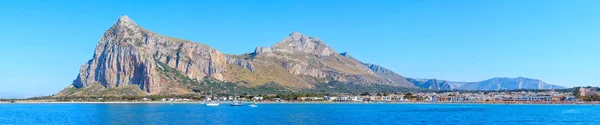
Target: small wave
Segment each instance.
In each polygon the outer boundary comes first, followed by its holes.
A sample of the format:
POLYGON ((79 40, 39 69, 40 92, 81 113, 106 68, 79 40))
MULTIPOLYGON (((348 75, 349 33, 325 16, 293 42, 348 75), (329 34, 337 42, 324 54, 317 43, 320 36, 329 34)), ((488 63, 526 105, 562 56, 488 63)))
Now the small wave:
POLYGON ((482 108, 432 108, 430 109, 413 109, 401 110, 397 110, 395 111, 402 112, 483 112, 486 110, 482 108))
POLYGON ((573 114, 581 113, 579 112, 581 111, 574 109, 569 109, 567 110, 563 110, 562 113, 573 114))

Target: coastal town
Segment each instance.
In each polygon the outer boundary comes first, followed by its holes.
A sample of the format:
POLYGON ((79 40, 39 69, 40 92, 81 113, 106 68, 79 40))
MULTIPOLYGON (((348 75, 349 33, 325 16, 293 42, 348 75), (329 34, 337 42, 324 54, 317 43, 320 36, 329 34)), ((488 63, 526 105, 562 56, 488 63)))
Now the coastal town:
MULTIPOLYGON (((481 92, 471 93, 467 92, 463 93, 459 92, 427 93, 403 93, 383 94, 379 93, 377 94, 363 93, 358 95, 350 94, 329 95, 321 96, 314 96, 298 97, 294 99, 285 99, 278 95, 255 96, 247 98, 239 97, 223 97, 213 98, 213 100, 224 101, 229 101, 232 99, 238 99, 246 101, 269 102, 296 102, 300 103, 305 102, 347 103, 515 103, 548 104, 574 104, 580 102, 573 93, 563 92, 548 91, 546 92, 481 92)), ((162 101, 177 101, 182 99, 170 99, 162 101)))
MULTIPOLYGON (((319 102, 342 103, 510 103, 533 104, 567 104, 590 103, 598 103, 599 100, 584 100, 587 98, 596 96, 600 96, 599 88, 576 88, 577 92, 548 90, 546 91, 539 91, 535 92, 531 91, 492 92, 437 92, 397 93, 391 93, 393 94, 384 93, 370 94, 372 93, 350 94, 326 95, 322 96, 285 97, 275 94, 238 97, 229 96, 223 97, 207 98, 207 100, 229 101, 232 99, 239 99, 244 101, 267 102, 319 102)), ((178 101, 178 99, 170 99, 162 101, 178 101)))
MULTIPOLYGON (((233 99, 248 101, 274 103, 282 103, 295 102, 300 103, 305 102, 309 103, 314 102, 337 103, 492 103, 490 104, 498 103, 513 104, 511 103, 524 104, 581 104, 598 103, 597 100, 583 100, 588 97, 600 96, 600 88, 589 87, 587 88, 576 88, 577 92, 563 91, 556 91, 552 90, 535 92, 531 91, 492 92, 437 92, 397 93, 391 93, 393 94, 384 93, 370 94, 372 93, 350 94, 326 95, 322 96, 284 97, 281 95, 275 94, 237 97, 229 96, 224 96, 205 99, 208 101, 212 100, 225 101, 229 101, 233 99)), ((164 99, 160 101, 185 101, 185 99, 164 99)))
MULTIPOLYGON (((598 104, 600 93, 599 88, 589 87, 585 88, 575 88, 577 92, 569 91, 542 90, 534 91, 497 91, 475 92, 458 91, 450 92, 439 92, 389 93, 385 92, 375 93, 369 93, 367 92, 356 94, 345 93, 331 94, 256 94, 258 95, 244 94, 235 96, 233 95, 211 95, 168 97, 155 96, 141 97, 95 97, 68 99, 54 99, 50 98, 34 99, 18 100, 15 102, 37 102, 41 103, 46 102, 96 102, 100 103, 105 102, 153 103, 203 103, 213 101, 217 101, 225 103, 235 100, 247 102, 266 103, 472 103, 476 104, 480 103, 485 104, 598 104)), ((7 103, 8 99, 2 102, 7 103)))

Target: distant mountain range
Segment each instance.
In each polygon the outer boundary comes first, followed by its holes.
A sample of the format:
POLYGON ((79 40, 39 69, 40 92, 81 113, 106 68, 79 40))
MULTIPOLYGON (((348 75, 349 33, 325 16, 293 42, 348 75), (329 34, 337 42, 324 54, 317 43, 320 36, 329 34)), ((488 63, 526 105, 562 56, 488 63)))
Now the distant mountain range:
POLYGON ((526 89, 561 89, 566 87, 554 85, 549 84, 540 80, 528 78, 521 77, 513 78, 502 78, 498 77, 482 81, 476 82, 456 82, 443 80, 431 79, 419 79, 407 78, 407 80, 411 82, 416 86, 423 88, 438 90, 503 90, 526 89))
POLYGON ((439 90, 458 90, 456 89, 465 84, 463 83, 465 82, 453 82, 444 80, 430 79, 421 79, 407 78, 407 80, 411 82, 415 86, 422 88, 428 89, 439 90))
POLYGON ((55 95, 58 96, 92 96, 115 95, 154 95, 193 94, 206 91, 210 88, 225 90, 235 87, 255 92, 276 90, 289 92, 308 91, 328 92, 329 90, 344 91, 373 91, 423 88, 441 90, 469 89, 484 90, 530 88, 560 88, 539 81, 522 78, 512 79, 494 79, 473 83, 453 82, 431 79, 414 79, 408 78, 381 66, 364 62, 352 57, 347 53, 337 53, 334 49, 318 38, 304 35, 297 32, 293 32, 271 47, 258 47, 252 52, 240 55, 225 54, 207 45, 162 35, 143 28, 126 16, 122 16, 104 34, 97 43, 92 59, 84 63, 81 67, 78 75, 71 85, 55 95))

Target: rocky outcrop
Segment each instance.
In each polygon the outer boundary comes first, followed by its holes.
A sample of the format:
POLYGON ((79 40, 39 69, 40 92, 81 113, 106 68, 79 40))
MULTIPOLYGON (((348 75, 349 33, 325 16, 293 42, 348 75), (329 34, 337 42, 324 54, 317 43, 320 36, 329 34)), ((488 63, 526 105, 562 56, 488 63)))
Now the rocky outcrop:
POLYGON ((253 54, 259 55, 263 55, 270 54, 272 53, 272 49, 268 47, 257 47, 254 52, 253 54))
POLYGON ((231 64, 239 66, 242 68, 247 69, 250 71, 255 71, 255 67, 254 66, 250 60, 242 59, 234 55, 227 55, 226 58, 228 64, 231 64))
POLYGON ((266 51, 272 51, 276 52, 292 54, 303 53, 320 56, 329 56, 335 54, 336 54, 334 50, 323 42, 317 38, 304 35, 301 34, 297 32, 292 32, 289 36, 283 39, 283 40, 276 44, 268 50, 266 51))
POLYGON ((163 63, 175 69, 181 73, 192 78, 201 79, 205 76, 213 77, 220 80, 224 80, 222 73, 226 71, 227 62, 225 56, 220 52, 206 45, 191 42, 160 35, 142 28, 126 16, 122 16, 110 29, 106 31, 96 46, 95 52, 93 58, 83 65, 81 67, 79 75, 74 82, 73 85, 78 88, 86 87, 94 83, 98 83, 104 87, 111 88, 133 84, 138 85, 143 90, 149 93, 158 93, 167 86, 165 81, 159 75, 156 69, 158 63, 163 63))

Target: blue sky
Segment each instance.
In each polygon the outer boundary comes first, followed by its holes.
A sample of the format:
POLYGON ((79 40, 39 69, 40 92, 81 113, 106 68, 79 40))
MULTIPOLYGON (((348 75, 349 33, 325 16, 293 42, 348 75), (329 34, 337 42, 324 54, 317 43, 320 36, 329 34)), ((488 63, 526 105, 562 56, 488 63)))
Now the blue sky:
POLYGON ((479 81, 494 77, 516 77, 520 76, 540 79, 549 83, 570 87, 577 86, 596 86, 600 85, 596 78, 600 76, 600 34, 599 1, 529 0, 458 0, 454 1, 436 0, 355 1, 349 0, 330 1, 314 0, 206 1, 173 2, 131 1, 112 0, 102 1, 64 1, 49 3, 44 1, 16 0, 0 1, 0 79, 0 92, 21 93, 34 95, 53 94, 68 86, 77 75, 82 64, 92 58, 95 45, 103 33, 122 15, 127 15, 144 28, 166 35, 207 44, 225 53, 240 54, 253 51, 256 46, 269 46, 279 41, 293 31, 320 38, 338 52, 348 52, 353 56, 363 61, 378 64, 393 70, 404 76, 419 78, 433 78, 456 81, 479 81))

